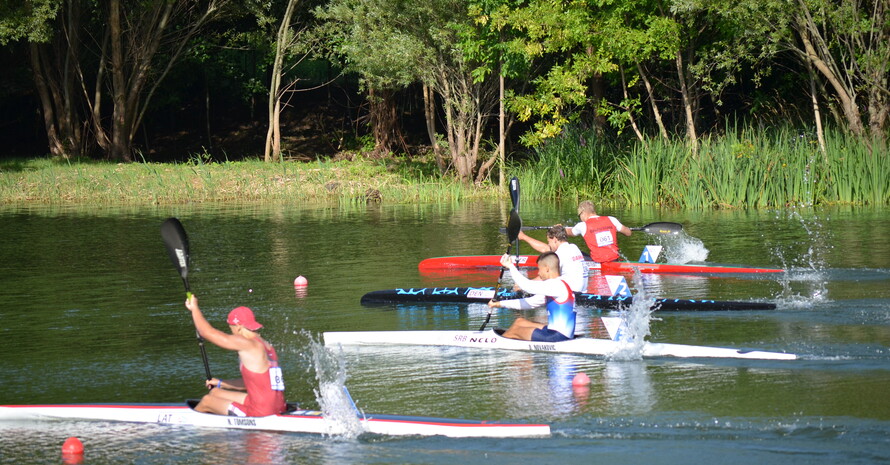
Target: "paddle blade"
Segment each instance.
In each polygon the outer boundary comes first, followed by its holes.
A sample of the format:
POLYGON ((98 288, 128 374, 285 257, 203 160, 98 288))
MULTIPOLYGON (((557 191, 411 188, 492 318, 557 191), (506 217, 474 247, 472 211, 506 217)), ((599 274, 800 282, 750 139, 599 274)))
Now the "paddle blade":
POLYGON ((161 225, 161 234, 169 255, 171 261, 177 269, 188 288, 187 281, 189 258, 189 245, 187 235, 180 221, 176 218, 169 218, 161 225))
POLYGON ((638 228, 630 228, 635 231, 642 231, 648 234, 661 235, 666 235, 679 234, 683 228, 682 224, 670 222, 654 222, 638 228))
POLYGON ((513 208, 518 212, 519 210, 520 199, 519 196, 520 192, 520 188, 519 181, 517 177, 513 177, 510 182, 510 191, 513 208))
POLYGON ((507 226, 507 230, 508 242, 511 243, 517 240, 518 235, 522 228, 522 221, 516 209, 511 209, 509 221, 507 226))

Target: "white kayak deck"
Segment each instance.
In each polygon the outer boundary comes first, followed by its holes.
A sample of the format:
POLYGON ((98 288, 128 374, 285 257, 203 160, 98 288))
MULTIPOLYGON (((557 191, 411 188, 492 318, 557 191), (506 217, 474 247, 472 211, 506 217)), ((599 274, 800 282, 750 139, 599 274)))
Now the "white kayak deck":
MULTIPOLYGON (((432 330, 430 331, 368 331, 346 332, 324 332, 323 337, 326 345, 394 345, 447 346, 477 349, 496 349, 609 356, 626 349, 631 342, 618 341, 581 337, 556 343, 528 341, 506 338, 501 336, 493 330, 474 331, 432 330)), ((642 357, 718 358, 777 360, 796 360, 798 356, 790 353, 703 346, 648 342, 644 342, 641 348, 642 357)))

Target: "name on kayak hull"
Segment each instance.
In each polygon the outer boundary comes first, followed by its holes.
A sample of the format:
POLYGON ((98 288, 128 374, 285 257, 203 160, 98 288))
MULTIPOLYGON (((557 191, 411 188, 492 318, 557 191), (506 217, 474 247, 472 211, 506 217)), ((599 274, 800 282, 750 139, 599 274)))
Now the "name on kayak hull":
POLYGON ((256 426, 256 420, 249 418, 228 418, 228 424, 232 426, 256 426))
POLYGON ((453 337, 453 341, 459 343, 465 343, 488 344, 494 344, 498 342, 498 337, 487 337, 471 336, 463 334, 458 334, 453 337))
POLYGON ((556 351, 556 346, 552 344, 529 344, 529 350, 538 351, 556 351))

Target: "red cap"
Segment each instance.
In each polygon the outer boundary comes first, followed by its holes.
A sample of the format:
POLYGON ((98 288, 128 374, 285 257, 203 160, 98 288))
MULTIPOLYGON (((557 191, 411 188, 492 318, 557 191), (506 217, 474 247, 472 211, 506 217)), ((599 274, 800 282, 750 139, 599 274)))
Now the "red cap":
POLYGON ((242 306, 234 309, 228 314, 227 323, 230 325, 241 325, 249 330, 254 331, 260 329, 264 326, 257 322, 251 309, 247 307, 242 306))

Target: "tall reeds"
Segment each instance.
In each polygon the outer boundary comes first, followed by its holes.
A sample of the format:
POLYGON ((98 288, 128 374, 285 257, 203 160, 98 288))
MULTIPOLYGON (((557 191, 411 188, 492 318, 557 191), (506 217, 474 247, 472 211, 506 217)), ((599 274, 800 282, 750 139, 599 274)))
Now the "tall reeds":
POLYGON ((590 142, 592 138, 571 131, 539 150, 535 162, 518 169, 524 189, 532 189, 540 197, 592 197, 603 203, 638 205, 663 205, 687 208, 775 207, 793 205, 844 204, 866 204, 881 205, 890 203, 890 154, 875 148, 881 146, 879 142, 868 143, 837 131, 826 133, 826 151, 822 153, 813 137, 788 128, 761 130, 750 128, 728 127, 723 134, 703 139, 697 151, 689 150, 683 141, 648 140, 616 153, 615 148, 590 142))

